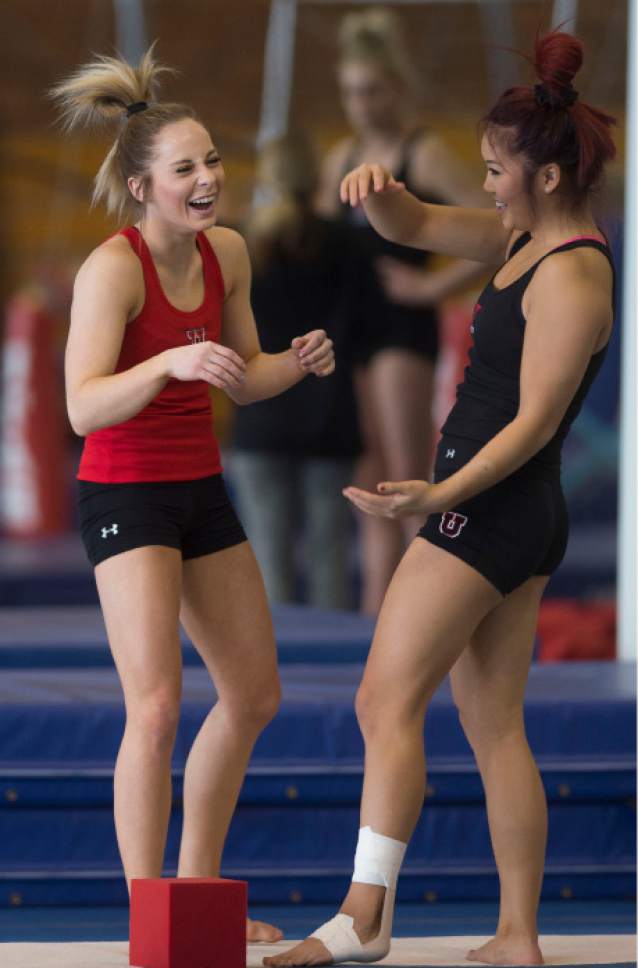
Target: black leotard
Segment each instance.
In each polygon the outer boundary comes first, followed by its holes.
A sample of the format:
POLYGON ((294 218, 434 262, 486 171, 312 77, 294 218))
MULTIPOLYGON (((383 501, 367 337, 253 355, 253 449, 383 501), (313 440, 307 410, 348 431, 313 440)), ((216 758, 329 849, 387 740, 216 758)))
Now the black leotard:
MULTIPOLYGON (((539 265, 550 255, 583 247, 595 248, 607 257, 613 267, 610 251, 603 242, 587 237, 571 240, 550 251, 526 271, 521 277, 502 289, 497 289, 491 280, 481 294, 475 308, 472 326, 474 339, 463 381, 457 388, 457 400, 442 429, 442 434, 486 443, 515 418, 519 405, 519 377, 526 321, 522 311, 523 295, 539 265)), ((605 357, 607 346, 592 356, 582 381, 563 418, 555 435, 531 460, 538 470, 544 468, 555 475, 559 470, 562 444, 605 357)), ((530 241, 530 233, 525 233, 514 243, 509 258, 530 241)))
MULTIPOLYGON (((368 342, 359 349, 359 357, 365 364, 375 353, 388 348, 400 348, 410 350, 435 362, 439 347, 438 316, 435 306, 410 307, 393 302, 387 298, 379 280, 375 316, 370 322, 368 342)), ((371 227, 361 207, 352 208, 348 204, 341 206, 341 218, 355 228, 371 266, 375 266, 376 260, 383 256, 389 256, 399 261, 416 266, 424 267, 428 260, 428 253, 394 243, 383 238, 371 227)), ((422 128, 407 136, 403 143, 400 162, 394 176, 397 180, 405 183, 408 190, 422 201, 441 202, 433 197, 426 197, 417 191, 411 183, 409 167, 410 153, 415 142, 424 136, 422 128)), ((344 175, 355 166, 356 144, 348 157, 343 171, 344 175)))
MULTIPOLYGON (((591 384, 605 358, 606 347, 592 356, 588 368, 552 440, 525 464, 500 482, 442 513, 431 514, 418 535, 479 571, 504 597, 534 576, 550 576, 558 567, 566 551, 569 529, 568 514, 560 480, 561 446, 591 384)), ((443 428, 435 463, 435 482, 444 481, 470 461, 483 446, 516 417, 518 409, 520 369, 526 320, 522 311, 522 297, 539 264, 551 254, 579 247, 593 247, 604 253, 612 265, 609 250, 602 242, 584 237, 568 241, 545 255, 517 280, 499 291, 491 281, 483 292, 476 307, 473 321, 474 341, 463 383, 457 388, 457 400, 443 428)), ((529 233, 522 235, 512 248, 512 255, 530 241, 529 233)))

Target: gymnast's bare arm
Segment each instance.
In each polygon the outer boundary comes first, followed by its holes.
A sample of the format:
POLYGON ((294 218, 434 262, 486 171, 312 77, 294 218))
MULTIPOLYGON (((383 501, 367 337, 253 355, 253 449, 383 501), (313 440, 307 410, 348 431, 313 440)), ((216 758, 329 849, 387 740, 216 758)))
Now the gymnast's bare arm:
POLYGON ((246 375, 241 387, 227 388, 226 393, 238 404, 243 405, 277 395, 300 381, 307 375, 326 376, 333 372, 335 364, 332 343, 323 330, 316 330, 294 339, 291 348, 279 354, 267 354, 262 352, 255 322, 250 303, 250 290, 251 274, 249 258, 244 240, 237 232, 221 227, 209 229, 207 234, 220 262, 226 290, 222 332, 224 344, 245 361, 246 375))
POLYGON ((504 261, 511 233, 503 228, 500 217, 495 210, 464 208, 420 202, 382 166, 365 164, 348 173, 341 182, 340 195, 342 202, 354 206, 362 204, 369 222, 380 235, 396 243, 486 264, 497 264, 504 261))
POLYGON ((71 425, 78 435, 85 436, 93 431, 120 423, 137 415, 159 394, 170 378, 182 380, 202 380, 222 388, 240 386, 244 376, 244 361, 232 351, 209 341, 167 350, 125 371, 115 373, 126 326, 143 308, 145 295, 141 263, 124 237, 116 236, 100 246, 89 256, 76 277, 65 361, 67 407, 71 425))

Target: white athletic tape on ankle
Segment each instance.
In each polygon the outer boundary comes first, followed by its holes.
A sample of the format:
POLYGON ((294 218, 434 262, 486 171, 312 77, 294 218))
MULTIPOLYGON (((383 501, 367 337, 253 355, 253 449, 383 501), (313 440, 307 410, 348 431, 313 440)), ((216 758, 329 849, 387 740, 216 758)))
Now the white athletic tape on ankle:
POLYGON ((360 829, 354 864, 353 882, 372 884, 388 888, 395 888, 399 873, 407 847, 407 844, 374 832, 368 825, 360 829))
POLYGON ((363 947, 353 928, 354 918, 340 913, 313 932, 309 937, 318 938, 331 955, 334 964, 353 959, 361 954, 363 947))

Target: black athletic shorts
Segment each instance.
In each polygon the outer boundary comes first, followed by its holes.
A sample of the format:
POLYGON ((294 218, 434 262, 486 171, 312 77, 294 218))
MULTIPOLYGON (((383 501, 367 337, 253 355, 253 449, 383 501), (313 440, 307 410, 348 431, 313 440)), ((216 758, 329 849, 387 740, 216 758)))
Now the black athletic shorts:
POLYGON ((109 484, 79 481, 79 511, 81 536, 90 561, 95 566, 109 557, 138 547, 160 545, 180 550, 184 560, 213 553, 245 541, 246 536, 229 499, 222 475, 218 474, 201 479, 173 482, 149 482, 109 484))
MULTIPOLYGON (((419 535, 468 563, 493 584, 504 596, 533 576, 549 576, 557 569, 565 554, 568 535, 568 515, 559 475, 528 463, 504 480, 446 512, 429 516, 419 535)), ((443 436, 437 449, 434 478, 435 482, 444 480, 470 460, 484 445, 478 442, 457 437, 443 436)))

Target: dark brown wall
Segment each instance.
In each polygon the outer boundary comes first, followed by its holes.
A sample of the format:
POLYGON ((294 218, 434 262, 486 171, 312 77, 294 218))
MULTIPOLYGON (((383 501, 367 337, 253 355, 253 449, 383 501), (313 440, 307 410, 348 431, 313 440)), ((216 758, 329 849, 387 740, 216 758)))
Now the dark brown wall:
MULTIPOLYGON (((53 124, 52 109, 42 94, 52 83, 96 52, 112 52, 115 44, 112 0, 2 0, 0 7, 0 80, 1 140, 0 197, 3 207, 1 284, 5 293, 28 275, 44 254, 81 256, 113 227, 100 214, 87 211, 92 180, 108 142, 97 136, 63 137, 53 124)), ((164 84, 166 96, 190 102, 208 122, 228 166, 228 209, 236 210, 249 199, 254 140, 260 109, 263 50, 269 3, 263 0, 147 0, 145 7, 150 38, 159 38, 158 55, 181 73, 164 84)), ((466 157, 476 159, 474 121, 488 105, 487 63, 480 19, 475 2, 405 6, 401 11, 413 56, 424 76, 424 95, 420 111, 427 122, 443 130, 466 157)), ((320 144, 327 144, 344 130, 335 83, 335 37, 338 20, 349 4, 300 7, 292 119, 312 131, 320 144)), ((587 46, 587 63, 579 84, 584 94, 622 114, 624 108, 626 0, 580 0, 579 32, 587 46)), ((538 23, 547 24, 551 2, 510 2, 517 46, 528 51, 538 23)), ((532 79, 526 64, 508 53, 493 52, 490 58, 505 58, 520 79, 532 79)))

